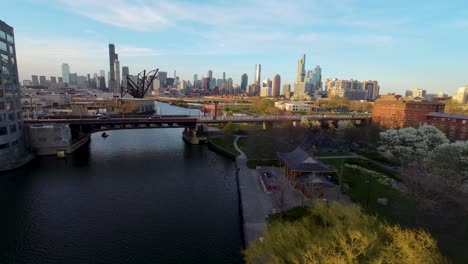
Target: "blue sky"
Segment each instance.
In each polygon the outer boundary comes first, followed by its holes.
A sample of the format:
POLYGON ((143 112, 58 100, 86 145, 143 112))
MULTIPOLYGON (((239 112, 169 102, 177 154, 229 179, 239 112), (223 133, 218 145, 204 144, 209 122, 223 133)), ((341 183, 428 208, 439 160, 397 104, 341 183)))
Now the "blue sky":
POLYGON ((183 0, 0 0, 2 8, 1 19, 15 28, 15 32, 20 79, 30 79, 32 74, 52 76, 59 75, 61 62, 69 63, 72 71, 80 74, 95 73, 102 69, 109 70, 107 46, 109 42, 115 43, 121 65, 129 65, 131 74, 135 74, 141 70, 159 68, 172 74, 174 69, 182 79, 192 79, 195 72, 201 77, 211 68, 215 78, 220 78, 223 71, 238 84, 242 73, 248 73, 250 83, 253 79, 256 63, 262 64, 262 79, 271 78, 277 73, 281 75, 283 83, 292 83, 295 78, 297 61, 304 52, 306 56, 306 70, 319 65, 323 68, 323 78, 360 79, 374 79, 379 81, 383 92, 400 92, 417 87, 433 92, 443 91, 452 94, 459 87, 468 84, 468 1, 420 1, 289 0, 190 1, 183 0))

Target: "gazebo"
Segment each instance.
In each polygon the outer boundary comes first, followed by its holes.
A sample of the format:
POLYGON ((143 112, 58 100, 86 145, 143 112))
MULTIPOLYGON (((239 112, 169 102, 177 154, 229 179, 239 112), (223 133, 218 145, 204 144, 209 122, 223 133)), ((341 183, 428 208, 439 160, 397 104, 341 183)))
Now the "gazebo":
POLYGON ((326 179, 322 174, 331 173, 336 173, 336 169, 321 162, 311 155, 299 147, 288 153, 281 153, 277 152, 278 159, 282 161, 284 165, 284 175, 290 182, 293 187, 301 190, 307 197, 311 198, 313 193, 316 193, 319 189, 319 193, 323 193, 322 190, 327 189, 336 188, 337 186, 326 179))

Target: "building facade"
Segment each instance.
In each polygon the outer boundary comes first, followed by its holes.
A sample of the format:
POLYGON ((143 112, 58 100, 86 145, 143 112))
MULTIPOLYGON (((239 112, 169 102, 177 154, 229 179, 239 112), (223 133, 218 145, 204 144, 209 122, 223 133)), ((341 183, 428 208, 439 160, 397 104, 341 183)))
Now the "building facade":
POLYGON ((23 124, 20 85, 18 77, 18 73, 15 44, 14 31, 12 27, 0 20, 0 170, 9 169, 19 166, 22 160, 27 156, 24 143, 24 139, 23 124))
POLYGON ((258 85, 262 84, 261 83, 261 64, 256 64, 255 67, 255 78, 254 83, 258 85))
POLYGON ((459 88, 457 92, 453 97, 454 100, 462 104, 468 104, 468 85, 459 88))
POLYGON ((62 78, 64 83, 70 83, 69 81, 70 69, 69 65, 67 63, 63 63, 62 66, 62 78))
POLYGON ((435 126, 442 130, 451 141, 463 140, 462 141, 468 140, 468 115, 442 113, 436 112, 427 113, 426 124, 435 126))
POLYGON ((248 76, 245 72, 243 75, 242 73, 241 80, 241 90, 244 92, 246 92, 248 83, 248 76))
POLYGON ((362 82, 362 89, 366 91, 366 99, 372 101, 376 100, 378 98, 380 90, 380 85, 379 87, 378 81, 372 80, 366 80, 362 82))
POLYGON ((291 98, 291 100, 300 101, 307 101, 311 100, 311 97, 306 93, 305 72, 305 64, 306 56, 304 53, 303 55, 298 61, 297 70, 296 81, 294 84, 294 94, 291 98))
POLYGON ((279 74, 276 74, 273 79, 272 90, 272 96, 274 97, 278 97, 280 96, 281 78, 279 74))
POLYGON ((383 95, 374 103, 372 115, 372 122, 377 125, 384 128, 400 128, 413 126, 416 127, 426 123, 426 117, 429 112, 436 112, 443 113, 445 105, 439 102, 431 102, 407 100, 398 95, 392 94, 386 94, 388 95, 383 95))

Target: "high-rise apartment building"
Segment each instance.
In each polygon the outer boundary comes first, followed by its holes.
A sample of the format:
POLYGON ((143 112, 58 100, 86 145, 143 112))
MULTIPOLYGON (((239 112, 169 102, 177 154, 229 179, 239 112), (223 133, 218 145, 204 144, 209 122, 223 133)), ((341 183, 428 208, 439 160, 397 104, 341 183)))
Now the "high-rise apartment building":
POLYGON ((460 103, 464 104, 468 104, 468 85, 459 88, 457 92, 453 97, 454 100, 460 103))
POLYGON ((342 80, 335 78, 331 79, 327 79, 326 85, 329 98, 333 97, 340 98, 347 98, 351 100, 367 100, 368 92, 363 89, 362 82, 357 81, 352 79, 348 80, 342 80))
POLYGON ((427 91, 419 88, 416 88, 412 90, 412 97, 415 98, 417 97, 418 98, 424 99, 426 95, 427 91))
POLYGON ((47 83, 46 76, 39 76, 39 82, 41 86, 47 86, 47 83))
POLYGON ((69 76, 69 83, 74 85, 78 84, 78 78, 77 73, 70 73, 69 76))
POLYGON ((20 166, 27 155, 26 154, 23 138, 23 126, 22 109, 20 93, 20 85, 18 77, 18 73, 15 44, 14 31, 12 27, 0 20, 0 170, 11 169, 20 166))
POLYGON ((207 75, 207 77, 211 80, 213 78, 213 74, 212 70, 208 70, 207 75))
POLYGON ((161 88, 165 88, 167 85, 167 72, 159 71, 157 75, 157 79, 158 78, 160 82, 160 86, 161 88))
POLYGON ((378 81, 372 80, 366 80, 362 82, 362 87, 367 93, 367 98, 365 99, 373 101, 377 99, 379 95, 380 87, 378 83, 378 81))
POLYGON ((256 64, 255 67, 256 68, 255 71, 255 78, 254 83, 258 85, 261 85, 261 64, 256 64))
POLYGON ((69 65, 67 63, 63 63, 62 66, 62 78, 64 83, 70 83, 69 79, 70 69, 69 65))
POLYGON ((126 86, 127 80, 127 76, 130 75, 129 71, 129 67, 127 66, 123 66, 122 69, 122 78, 123 84, 125 84, 126 86))
POLYGON ((276 74, 274 77, 272 87, 272 96, 274 97, 278 97, 280 96, 281 78, 279 74, 276 74))
POLYGON ((317 94, 315 93, 322 90, 322 79, 321 68, 318 64, 313 70, 307 72, 307 76, 305 81, 306 83, 306 92, 311 96, 317 94))
POLYGON ((283 87, 283 94, 286 99, 289 99, 291 96, 291 85, 289 84, 284 84, 283 87))
POLYGON ((241 92, 246 92, 247 87, 248 83, 248 76, 245 72, 241 77, 241 88, 239 88, 243 91, 241 92))
POLYGON ((37 75, 32 75, 32 85, 34 86, 38 86, 39 84, 39 80, 37 75))

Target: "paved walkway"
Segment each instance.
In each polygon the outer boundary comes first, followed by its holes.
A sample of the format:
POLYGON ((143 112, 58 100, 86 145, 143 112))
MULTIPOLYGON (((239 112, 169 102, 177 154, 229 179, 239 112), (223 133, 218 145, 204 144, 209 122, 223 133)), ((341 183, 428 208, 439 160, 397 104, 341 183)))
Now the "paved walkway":
POLYGON ((260 183, 257 171, 249 169, 246 164, 247 158, 244 152, 238 147, 237 142, 240 136, 237 136, 233 145, 240 154, 236 160, 239 171, 238 178, 239 176, 239 186, 241 197, 241 203, 243 214, 243 225, 246 248, 250 243, 250 242, 258 240, 261 236, 266 227, 265 219, 271 213, 273 208, 271 199, 263 190, 260 183))

